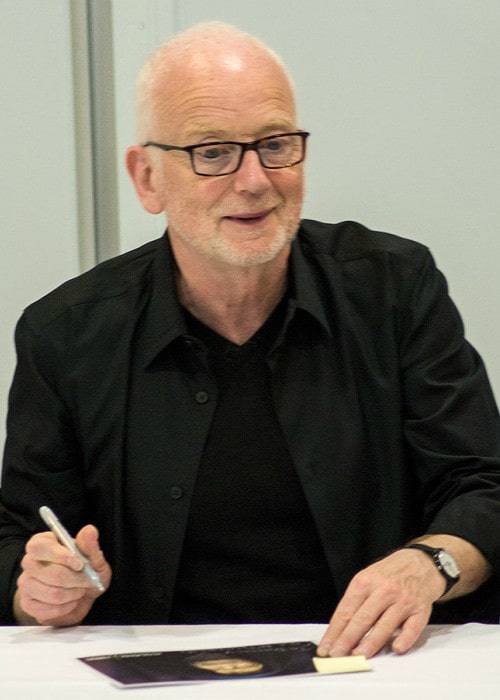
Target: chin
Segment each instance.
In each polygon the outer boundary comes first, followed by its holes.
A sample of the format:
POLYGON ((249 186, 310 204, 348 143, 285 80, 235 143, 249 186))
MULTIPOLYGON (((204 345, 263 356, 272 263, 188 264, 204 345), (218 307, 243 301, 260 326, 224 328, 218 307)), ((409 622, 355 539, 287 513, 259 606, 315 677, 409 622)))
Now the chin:
POLYGON ((247 251, 233 250, 218 251, 213 253, 212 258, 224 263, 237 267, 248 268, 272 262, 279 254, 282 250, 284 246, 282 246, 264 249, 247 251))
POLYGON ((230 265, 246 268, 261 265, 272 262, 293 240, 296 234, 295 228, 292 235, 285 231, 271 240, 266 241, 261 239, 250 241, 237 245, 221 241, 216 241, 211 250, 211 258, 230 265))

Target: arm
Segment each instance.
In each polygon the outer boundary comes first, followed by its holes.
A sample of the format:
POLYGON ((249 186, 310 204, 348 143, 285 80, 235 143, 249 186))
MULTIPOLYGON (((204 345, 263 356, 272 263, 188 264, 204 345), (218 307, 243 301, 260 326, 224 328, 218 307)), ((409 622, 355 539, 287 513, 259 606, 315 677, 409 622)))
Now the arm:
MULTIPOLYGON (((461 321, 448 295, 443 278, 428 255, 417 268, 408 295, 400 301, 397 316, 403 413, 402 430, 409 459, 406 467, 411 468, 419 487, 414 492, 415 501, 421 505, 420 541, 449 550, 461 568, 461 579, 442 600, 447 601, 475 591, 489 578, 494 567, 496 575, 500 575, 500 431, 498 414, 481 360, 464 339, 461 321)), ((375 653, 400 630, 392 647, 401 654, 412 646, 429 620, 435 602, 441 599, 446 583, 428 555, 416 550, 398 550, 361 571, 353 578, 335 612, 320 646, 321 654, 375 653)))
MULTIPOLYGON (((87 498, 83 473, 83 459, 68 405, 58 387, 58 371, 65 377, 65 370, 57 340, 47 339, 31 329, 24 317, 16 328, 16 342, 18 361, 9 399, 8 434, 5 451, 0 502, 0 620, 5 624, 26 619, 25 612, 34 618, 39 615, 27 601, 29 596, 47 603, 51 596, 61 596, 61 591, 47 590, 48 599, 38 590, 33 594, 34 580, 45 586, 54 586, 54 571, 62 572, 61 566, 47 566, 48 561, 71 566, 69 553, 49 533, 37 534, 43 525, 37 508, 49 501, 74 532, 87 517, 84 511, 87 498), (20 576, 19 591, 12 600, 20 576)), ((83 533, 82 550, 98 558, 97 537, 83 533)), ((88 582, 68 578, 68 572, 65 572, 62 588, 72 585, 84 589, 88 582)), ((41 615, 39 621, 48 619, 46 615, 41 615)))

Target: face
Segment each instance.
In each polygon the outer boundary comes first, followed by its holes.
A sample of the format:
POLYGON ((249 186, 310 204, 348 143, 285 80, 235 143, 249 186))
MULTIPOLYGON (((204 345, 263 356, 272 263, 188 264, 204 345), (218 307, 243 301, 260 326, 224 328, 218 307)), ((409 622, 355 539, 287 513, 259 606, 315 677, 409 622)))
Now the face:
MULTIPOLYGON (((256 151, 246 151, 240 169, 235 173, 218 177, 204 177, 193 173, 188 153, 158 151, 148 155, 154 163, 155 185, 160 206, 167 214, 170 238, 179 263, 189 258, 205 265, 209 259, 214 264, 247 267, 272 261, 281 254, 288 254, 289 245, 298 228, 303 198, 303 164, 277 170, 266 169, 261 166, 256 151)), ((235 49, 233 55, 226 52, 217 60, 211 57, 210 66, 196 64, 176 69, 172 88, 172 76, 164 98, 160 91, 156 112, 157 118, 152 138, 159 142, 182 146, 214 141, 251 141, 275 134, 297 130, 293 95, 287 80, 280 68, 265 55, 253 49, 235 49)))
POLYGON ((260 662, 245 659, 235 658, 220 658, 222 659, 217 659, 192 662, 192 665, 200 669, 208 670, 221 675, 242 675, 256 673, 262 670, 263 666, 260 662))

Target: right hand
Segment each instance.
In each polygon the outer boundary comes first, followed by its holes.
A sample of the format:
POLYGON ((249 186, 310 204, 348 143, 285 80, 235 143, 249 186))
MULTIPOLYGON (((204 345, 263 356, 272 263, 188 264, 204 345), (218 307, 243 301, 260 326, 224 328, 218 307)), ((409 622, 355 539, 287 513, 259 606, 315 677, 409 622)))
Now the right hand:
MULTIPOLYGON (((52 532, 44 532, 35 535, 27 542, 25 554, 21 562, 22 572, 18 579, 14 602, 14 615, 19 624, 35 624, 57 626, 67 626, 80 624, 85 618, 95 601, 101 594, 92 584, 82 571, 83 566, 80 560, 64 546, 60 544, 52 532)), ((81 529, 76 538, 76 543, 81 552, 89 559, 91 565, 97 572, 105 588, 109 588, 112 572, 99 546, 97 529, 92 525, 87 525, 81 529)))

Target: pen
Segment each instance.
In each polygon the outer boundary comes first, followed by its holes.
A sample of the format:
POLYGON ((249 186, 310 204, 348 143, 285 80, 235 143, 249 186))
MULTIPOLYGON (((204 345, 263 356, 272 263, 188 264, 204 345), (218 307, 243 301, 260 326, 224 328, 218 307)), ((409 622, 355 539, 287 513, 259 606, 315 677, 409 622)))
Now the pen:
POLYGON ((74 540, 51 509, 46 506, 39 507, 39 514, 50 529, 54 533, 61 544, 65 546, 74 554, 78 557, 83 564, 83 571, 89 580, 99 591, 104 592, 105 589, 98 574, 91 565, 89 561, 78 548, 74 540))

